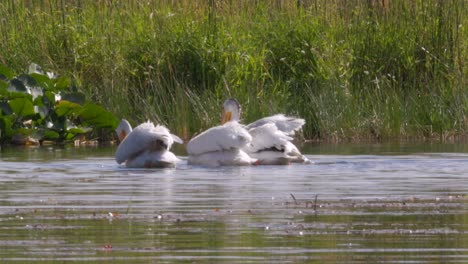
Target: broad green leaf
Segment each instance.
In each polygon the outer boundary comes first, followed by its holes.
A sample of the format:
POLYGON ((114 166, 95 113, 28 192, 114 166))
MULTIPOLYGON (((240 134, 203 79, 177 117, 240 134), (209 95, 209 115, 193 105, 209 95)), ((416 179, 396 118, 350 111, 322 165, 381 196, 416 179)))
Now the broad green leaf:
POLYGON ((46 130, 43 135, 43 139, 52 140, 54 140, 59 139, 60 135, 58 132, 51 130, 46 130))
POLYGON ((8 92, 8 99, 12 100, 14 99, 21 98, 25 98, 31 101, 32 101, 32 95, 27 93, 22 92, 18 92, 14 91, 15 92, 8 92))
POLYGON ((65 139, 66 140, 71 140, 76 137, 76 134, 72 133, 67 133, 65 139))
POLYGON ((94 128, 116 128, 118 121, 115 116, 97 104, 86 104, 86 95, 81 93, 68 76, 62 76, 51 79, 49 75, 45 75, 38 65, 31 65, 35 67, 30 69, 30 74, 23 74, 16 76, 7 68, 0 65, 0 141, 11 140, 12 136, 17 134, 30 135, 34 134, 35 137, 52 140, 70 140, 80 134, 90 133, 94 128), (31 119, 33 123, 26 126, 23 122, 26 118, 31 119), (29 129, 30 125, 35 129, 29 129), (81 123, 76 123, 77 119, 81 123))
POLYGON ((67 116, 71 114, 75 113, 81 109, 83 107, 76 103, 74 103, 66 100, 62 100, 58 102, 55 109, 56 114, 60 117, 63 116, 67 116))
POLYGON ((33 105, 36 106, 44 106, 44 95, 39 95, 41 96, 37 96, 33 101, 33 105))
POLYGON ((2 65, 0 65, 0 75, 2 75, 9 79, 12 79, 14 76, 13 72, 9 69, 6 67, 2 65))
POLYGON ((76 134, 82 134, 87 133, 92 131, 92 128, 88 127, 77 127, 75 128, 69 129, 68 132, 76 134))
POLYGON ((30 99, 25 97, 26 98, 18 98, 11 100, 10 100, 9 104, 14 113, 19 116, 24 117, 28 116, 33 115, 35 114, 33 105, 30 99))
POLYGON ((99 105, 93 104, 88 104, 83 107, 84 108, 80 111, 79 116, 84 124, 96 127, 97 128, 110 128, 114 129, 117 125, 118 121, 116 117, 111 113, 107 111, 99 105))
POLYGON ((43 104, 52 107, 55 103, 55 94, 49 91, 46 91, 43 96, 42 99, 43 104))
POLYGON ((49 89, 53 87, 52 81, 50 79, 47 75, 37 73, 33 73, 29 75, 34 79, 37 84, 43 88, 45 88, 49 89))

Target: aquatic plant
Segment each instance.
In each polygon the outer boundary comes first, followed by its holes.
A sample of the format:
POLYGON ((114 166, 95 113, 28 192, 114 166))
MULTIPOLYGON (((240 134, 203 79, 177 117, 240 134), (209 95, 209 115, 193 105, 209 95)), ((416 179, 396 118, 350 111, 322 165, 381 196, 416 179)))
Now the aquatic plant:
POLYGON ((57 142, 63 142, 75 139, 79 135, 100 136, 107 135, 109 131, 115 128, 117 124, 117 119, 102 107, 87 100, 85 94, 79 91, 72 79, 64 75, 58 76, 50 72, 44 73, 40 67, 34 63, 30 65, 28 74, 24 73, 15 76, 10 69, 0 65, 0 143, 36 144, 44 140, 49 140, 57 142))

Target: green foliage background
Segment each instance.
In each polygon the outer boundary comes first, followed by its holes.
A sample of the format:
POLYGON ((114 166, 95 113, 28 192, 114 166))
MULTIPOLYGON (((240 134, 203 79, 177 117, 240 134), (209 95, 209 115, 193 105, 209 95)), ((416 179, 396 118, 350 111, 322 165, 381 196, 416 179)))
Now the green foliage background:
POLYGON ((148 119, 165 124, 175 133, 186 139, 198 132, 219 122, 221 104, 227 97, 236 97, 243 105, 243 118, 246 123, 266 115, 282 112, 303 117, 307 122, 304 132, 305 138, 332 140, 431 138, 451 139, 466 134, 468 126, 467 110, 468 6, 467 1, 443 0, 414 0, 354 1, 344 0, 240 1, 187 1, 114 1, 54 0, 28 1, 11 0, 0 3, 0 63, 18 73, 33 61, 52 71, 70 76, 92 101, 103 106, 120 118, 126 118, 135 124, 148 119))
POLYGON ((44 140, 48 140, 61 143, 75 139, 79 135, 89 135, 97 137, 101 140, 110 138, 107 134, 116 127, 118 121, 114 115, 100 106, 86 100, 86 96, 77 90, 70 78, 65 75, 58 77, 51 73, 44 73, 37 64, 32 63, 29 68, 29 73, 15 76, 8 68, 0 67, 0 143, 33 144, 44 140), (34 140, 25 140, 30 137, 34 140))

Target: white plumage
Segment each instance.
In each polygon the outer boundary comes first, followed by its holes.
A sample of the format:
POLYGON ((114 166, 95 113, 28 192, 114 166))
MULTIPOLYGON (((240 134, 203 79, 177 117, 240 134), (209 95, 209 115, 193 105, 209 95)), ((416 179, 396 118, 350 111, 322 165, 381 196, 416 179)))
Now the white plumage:
POLYGON ((295 145, 291 142, 296 131, 300 130, 305 123, 304 119, 290 117, 280 114, 263 118, 245 126, 238 123, 241 115, 241 108, 239 103, 234 99, 229 99, 224 102, 222 119, 223 125, 211 128, 192 139, 187 146, 189 157, 188 162, 192 164, 211 166, 230 165, 248 165, 252 164, 277 165, 289 164, 292 162, 310 162, 307 158, 301 154, 295 145))
POLYGON ((250 145, 245 148, 250 153, 256 152, 271 148, 282 149, 284 145, 288 143, 292 138, 287 135, 283 132, 279 130, 275 124, 271 123, 266 123, 264 125, 250 129, 249 132, 252 137, 252 141, 250 145))
POLYGON ((209 152, 196 155, 190 155, 188 159, 188 163, 192 165, 199 165, 211 167, 226 166, 246 166, 256 164, 257 160, 249 156, 247 153, 240 149, 225 149, 225 150, 213 152, 209 152))
POLYGON ((262 165, 286 165, 292 162, 308 162, 308 159, 302 155, 295 145, 290 142, 292 138, 282 131, 273 123, 266 123, 266 124, 250 129, 249 132, 252 136, 252 143, 243 149, 253 158, 258 159, 258 163, 262 165))
POLYGON ((189 155, 188 163, 193 165, 214 166, 231 165, 235 166, 244 165, 250 165, 256 162, 256 159, 250 158, 244 151, 240 150, 251 143, 252 138, 245 128, 244 128, 235 121, 231 121, 219 126, 214 127, 207 130, 193 138, 187 145, 187 151, 189 155))
MULTIPOLYGON (((306 157, 302 155, 295 145, 291 141, 294 139, 290 136, 294 135, 296 131, 300 130, 305 123, 304 119, 286 116, 282 114, 272 115, 258 120, 245 126, 245 127, 252 137, 251 144, 247 145, 242 149, 252 158, 258 159, 258 164, 269 165, 279 165, 288 164, 291 162, 302 162, 306 163, 310 162, 306 157)), ((241 108, 239 103, 234 99, 227 99, 224 104, 223 121, 231 121, 229 120, 239 121, 241 114, 241 108)))
POLYGON ((118 136, 121 141, 117 149, 115 157, 118 164, 125 162, 127 167, 138 168, 156 168, 175 167, 176 162, 180 160, 169 150, 174 142, 183 143, 183 141, 178 137, 170 133, 168 129, 161 125, 155 125, 149 121, 141 124, 132 130, 130 124, 124 119, 123 119, 116 130, 118 136))
POLYGON ((296 131, 300 130, 305 123, 304 119, 285 116, 284 114, 279 114, 271 116, 262 118, 258 120, 247 125, 246 127, 249 131, 252 129, 262 126, 266 124, 274 124, 278 130, 283 132, 289 135, 294 135, 296 131))

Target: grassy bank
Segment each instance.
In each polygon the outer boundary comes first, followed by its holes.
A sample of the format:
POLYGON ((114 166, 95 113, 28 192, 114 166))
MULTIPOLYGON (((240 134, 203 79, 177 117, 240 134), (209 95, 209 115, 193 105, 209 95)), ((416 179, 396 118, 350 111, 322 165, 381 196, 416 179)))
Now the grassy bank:
POLYGON ((20 73, 33 61, 51 71, 71 76, 95 102, 103 105, 118 117, 126 117, 135 124, 148 118, 168 125, 173 132, 186 138, 219 122, 221 105, 225 98, 236 97, 242 103, 245 123, 266 115, 282 112, 303 117, 307 122, 304 132, 305 138, 326 140, 389 139, 436 137, 446 139, 465 134, 468 128, 468 69, 468 5, 467 1, 419 0, 351 1, 347 0, 259 1, 200 1, 74 1, 56 0, 28 1, 11 0, 0 3, 0 63, 20 73))

